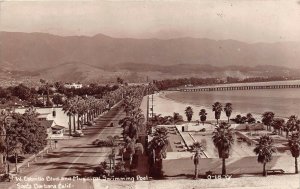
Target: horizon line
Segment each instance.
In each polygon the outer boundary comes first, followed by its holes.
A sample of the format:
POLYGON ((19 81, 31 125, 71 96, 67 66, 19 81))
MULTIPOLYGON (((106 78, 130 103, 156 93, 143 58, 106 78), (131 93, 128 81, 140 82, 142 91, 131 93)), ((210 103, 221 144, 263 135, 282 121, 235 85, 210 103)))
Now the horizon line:
POLYGON ((226 39, 215 39, 204 37, 194 37, 188 36, 178 37, 164 38, 156 37, 142 38, 136 37, 138 38, 130 37, 118 37, 107 35, 108 34, 99 33, 92 35, 84 34, 86 35, 68 35, 52 33, 36 31, 32 32, 14 31, 0 30, 0 33, 14 33, 33 34, 43 34, 55 36, 60 37, 80 37, 93 38, 101 35, 108 38, 117 39, 124 39, 143 40, 160 40, 165 41, 177 39, 200 39, 204 40, 221 41, 233 41, 245 43, 250 44, 267 44, 286 43, 300 43, 300 39, 299 41, 295 41, 287 40, 270 42, 264 41, 251 42, 234 39, 230 38, 226 39))

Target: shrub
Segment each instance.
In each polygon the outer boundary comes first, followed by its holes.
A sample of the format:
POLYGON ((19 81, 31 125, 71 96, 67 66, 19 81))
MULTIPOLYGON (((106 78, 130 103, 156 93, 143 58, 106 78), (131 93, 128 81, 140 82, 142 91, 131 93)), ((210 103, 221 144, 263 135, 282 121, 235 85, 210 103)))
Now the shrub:
POLYGON ((107 167, 108 167, 106 162, 104 161, 105 162, 101 162, 99 166, 95 167, 93 172, 93 176, 96 176, 101 178, 105 178, 109 175, 108 174, 106 171, 107 167))

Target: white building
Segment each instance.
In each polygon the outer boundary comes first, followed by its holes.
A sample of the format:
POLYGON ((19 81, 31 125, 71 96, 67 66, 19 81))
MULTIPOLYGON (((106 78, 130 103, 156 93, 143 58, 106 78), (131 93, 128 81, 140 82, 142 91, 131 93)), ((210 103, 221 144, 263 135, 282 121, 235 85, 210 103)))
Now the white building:
POLYGON ((67 83, 63 86, 66 88, 71 89, 71 88, 78 89, 83 87, 83 85, 78 83, 67 83))

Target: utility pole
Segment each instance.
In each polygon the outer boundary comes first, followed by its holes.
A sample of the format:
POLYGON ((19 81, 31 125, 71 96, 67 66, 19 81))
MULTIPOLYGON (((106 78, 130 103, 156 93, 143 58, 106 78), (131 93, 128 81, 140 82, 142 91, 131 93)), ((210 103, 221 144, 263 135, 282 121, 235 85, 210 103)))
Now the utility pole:
MULTIPOLYGON (((147 85, 147 89, 146 92, 147 90, 146 96, 147 94, 147 108, 146 115, 147 113, 146 120, 148 123, 149 119, 149 86, 148 87, 147 85)), ((148 80, 148 75, 147 77, 147 81, 148 85, 149 85, 148 80)))
POLYGON ((153 110, 153 105, 154 107, 153 102, 153 97, 154 97, 152 93, 152 103, 151 112, 152 110, 151 116, 153 119, 153 113, 154 115, 153 110))

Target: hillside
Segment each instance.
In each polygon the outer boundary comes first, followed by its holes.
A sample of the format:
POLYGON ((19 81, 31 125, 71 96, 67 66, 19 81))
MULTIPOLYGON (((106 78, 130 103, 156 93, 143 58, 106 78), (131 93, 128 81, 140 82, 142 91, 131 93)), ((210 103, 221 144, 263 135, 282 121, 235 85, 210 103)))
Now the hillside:
POLYGON ((110 80, 119 76, 135 80, 145 80, 146 76, 151 76, 156 79, 173 77, 195 76, 199 77, 230 76, 238 77, 280 75, 285 76, 298 75, 300 67, 300 43, 292 42, 270 43, 256 43, 252 44, 231 40, 225 40, 219 41, 207 39, 185 38, 181 38, 165 40, 157 39, 131 39, 113 38, 100 34, 92 37, 82 36, 74 36, 64 37, 41 33, 30 33, 0 32, 0 70, 1 74, 5 79, 5 74, 16 72, 12 77, 23 76, 35 78, 40 77, 48 79, 73 81, 80 80, 87 81, 110 80))

